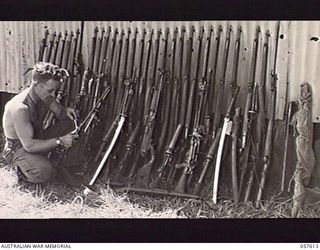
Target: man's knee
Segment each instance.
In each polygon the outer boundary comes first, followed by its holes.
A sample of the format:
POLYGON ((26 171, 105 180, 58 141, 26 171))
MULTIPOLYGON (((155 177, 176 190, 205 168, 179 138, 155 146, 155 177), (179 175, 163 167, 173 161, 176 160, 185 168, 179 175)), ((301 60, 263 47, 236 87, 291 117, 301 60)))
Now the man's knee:
POLYGON ((56 171, 52 166, 46 165, 43 165, 32 168, 30 168, 24 171, 23 174, 25 178, 26 181, 32 183, 44 183, 48 181, 54 177, 56 173, 56 171))
POLYGON ((35 183, 42 183, 46 182, 55 176, 56 172, 56 171, 51 162, 46 158, 40 155, 36 154, 32 154, 25 152, 22 157, 18 157, 14 162, 14 166, 15 165, 18 167, 21 172, 23 179, 28 182, 35 183))

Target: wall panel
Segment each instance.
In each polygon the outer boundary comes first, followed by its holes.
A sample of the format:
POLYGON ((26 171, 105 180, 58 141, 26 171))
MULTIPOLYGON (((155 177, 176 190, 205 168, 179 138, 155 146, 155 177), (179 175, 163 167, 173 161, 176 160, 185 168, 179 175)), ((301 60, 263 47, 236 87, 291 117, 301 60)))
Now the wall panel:
MULTIPOLYGON (((247 86, 249 79, 252 47, 256 26, 261 26, 260 47, 261 52, 265 32, 269 29, 271 42, 266 89, 270 89, 270 74, 274 61, 276 33, 277 21, 170 21, 166 22, 140 21, 126 22, 114 21, 85 21, 83 45, 83 56, 85 64, 87 64, 91 48, 91 41, 95 27, 108 29, 127 30, 130 26, 131 30, 138 29, 138 41, 144 29, 148 31, 153 30, 170 28, 168 50, 170 45, 174 28, 178 26, 180 37, 182 25, 186 28, 186 39, 189 33, 191 25, 195 27, 194 42, 195 47, 200 27, 204 26, 205 36, 211 25, 214 30, 212 38, 215 40, 219 24, 223 29, 219 56, 221 58, 227 29, 230 24, 233 29, 231 36, 230 50, 227 69, 227 76, 225 90, 225 101, 229 95, 228 83, 230 82, 233 64, 234 44, 238 25, 242 27, 243 31, 240 55, 240 70, 238 78, 238 83, 241 87, 237 104, 244 108, 246 95, 248 90, 247 86)), ((277 102, 277 118, 283 120, 286 100, 296 100, 299 95, 299 85, 306 80, 312 85, 314 97, 313 102, 313 113, 315 122, 320 122, 320 99, 315 97, 320 96, 320 80, 317 74, 320 68, 319 55, 320 21, 281 21, 280 33, 282 37, 279 41, 279 48, 277 62, 278 83, 277 102)), ((15 93, 20 91, 30 83, 30 75, 23 76, 24 72, 36 62, 40 43, 46 29, 52 32, 76 31, 81 25, 81 21, 51 21, 21 22, 11 21, 9 22, 0 22, 0 31, 1 35, 0 44, 0 91, 15 93)), ((209 63, 209 68, 213 66, 215 47, 212 42, 209 63)), ((217 79, 221 79, 221 63, 218 68, 217 79)), ((194 50, 192 60, 194 66, 197 51, 194 50)), ((261 71, 261 64, 258 64, 257 72, 261 71)), ((267 91, 267 102, 269 97, 269 91, 267 91)), ((202 59, 204 51, 200 52, 202 59)), ((225 102, 224 109, 227 107, 225 102)))

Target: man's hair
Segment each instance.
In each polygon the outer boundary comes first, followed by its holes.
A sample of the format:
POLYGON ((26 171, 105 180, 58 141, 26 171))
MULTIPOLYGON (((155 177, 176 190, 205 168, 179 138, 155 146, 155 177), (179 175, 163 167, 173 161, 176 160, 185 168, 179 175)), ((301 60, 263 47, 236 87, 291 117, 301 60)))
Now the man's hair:
POLYGON ((32 80, 36 82, 45 82, 51 79, 61 82, 65 80, 65 78, 69 77, 69 75, 66 69, 61 68, 58 66, 51 63, 45 62, 39 62, 33 68, 29 69, 32 70, 32 80))

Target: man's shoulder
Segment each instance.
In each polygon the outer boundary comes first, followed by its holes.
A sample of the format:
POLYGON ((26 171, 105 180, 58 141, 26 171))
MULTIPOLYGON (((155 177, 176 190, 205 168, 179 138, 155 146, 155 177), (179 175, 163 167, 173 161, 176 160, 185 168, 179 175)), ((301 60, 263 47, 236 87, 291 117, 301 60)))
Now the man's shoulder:
POLYGON ((28 104, 27 106, 25 102, 28 92, 25 90, 23 91, 12 98, 6 105, 6 109, 8 109, 12 111, 24 110, 28 109, 28 104))

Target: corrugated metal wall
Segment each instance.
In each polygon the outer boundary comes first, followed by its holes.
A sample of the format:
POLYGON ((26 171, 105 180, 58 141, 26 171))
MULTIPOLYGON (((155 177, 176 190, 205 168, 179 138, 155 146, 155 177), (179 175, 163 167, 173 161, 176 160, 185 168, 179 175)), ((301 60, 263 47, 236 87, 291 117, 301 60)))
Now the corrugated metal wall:
MULTIPOLYGON (((318 105, 320 92, 319 78, 316 74, 319 68, 318 49, 319 43, 317 39, 320 34, 320 22, 281 21, 277 63, 278 82, 277 103, 277 119, 283 119, 284 115, 286 99, 297 100, 299 93, 299 84, 307 80, 313 88, 314 97, 313 112, 315 122, 320 122, 320 105, 318 105)), ((238 83, 241 87, 238 100, 240 106, 244 108, 250 69, 251 55, 255 30, 258 24, 261 28, 261 41, 259 49, 260 53, 266 30, 271 32, 271 46, 269 54, 268 73, 272 70, 274 59, 277 21, 225 21, 171 22, 112 22, 105 22, 85 22, 83 46, 83 55, 85 64, 88 64, 88 57, 91 47, 91 41, 95 27, 117 29, 126 31, 129 27, 133 30, 138 28, 138 40, 144 28, 148 33, 151 29, 170 28, 169 41, 171 40, 174 28, 178 27, 180 33, 182 26, 186 27, 187 34, 192 24, 195 28, 194 41, 196 41, 201 25, 207 30, 212 25, 214 29, 214 38, 219 24, 223 29, 219 57, 222 54, 227 27, 231 25, 233 29, 231 36, 230 51, 228 63, 226 84, 230 81, 237 26, 242 26, 243 32, 240 56, 240 70, 238 78, 238 83)), ((28 76, 23 76, 24 72, 36 62, 40 43, 46 29, 50 31, 62 32, 66 30, 75 32, 81 25, 80 21, 72 22, 60 22, 40 21, 38 22, 0 22, 0 31, 2 39, 0 39, 0 91, 16 93, 25 87, 30 81, 28 76)), ((270 74, 268 74, 267 85, 267 91, 270 85, 270 74)), ((209 64, 209 69, 214 64, 212 55, 209 64)), ((258 73, 261 68, 261 60, 259 60, 258 73)), ((218 78, 221 74, 221 65, 219 69, 218 78)), ((227 87, 225 95, 229 95, 227 87)), ((193 64, 196 58, 193 57, 193 64)), ((268 90, 266 99, 268 100, 268 90)))

